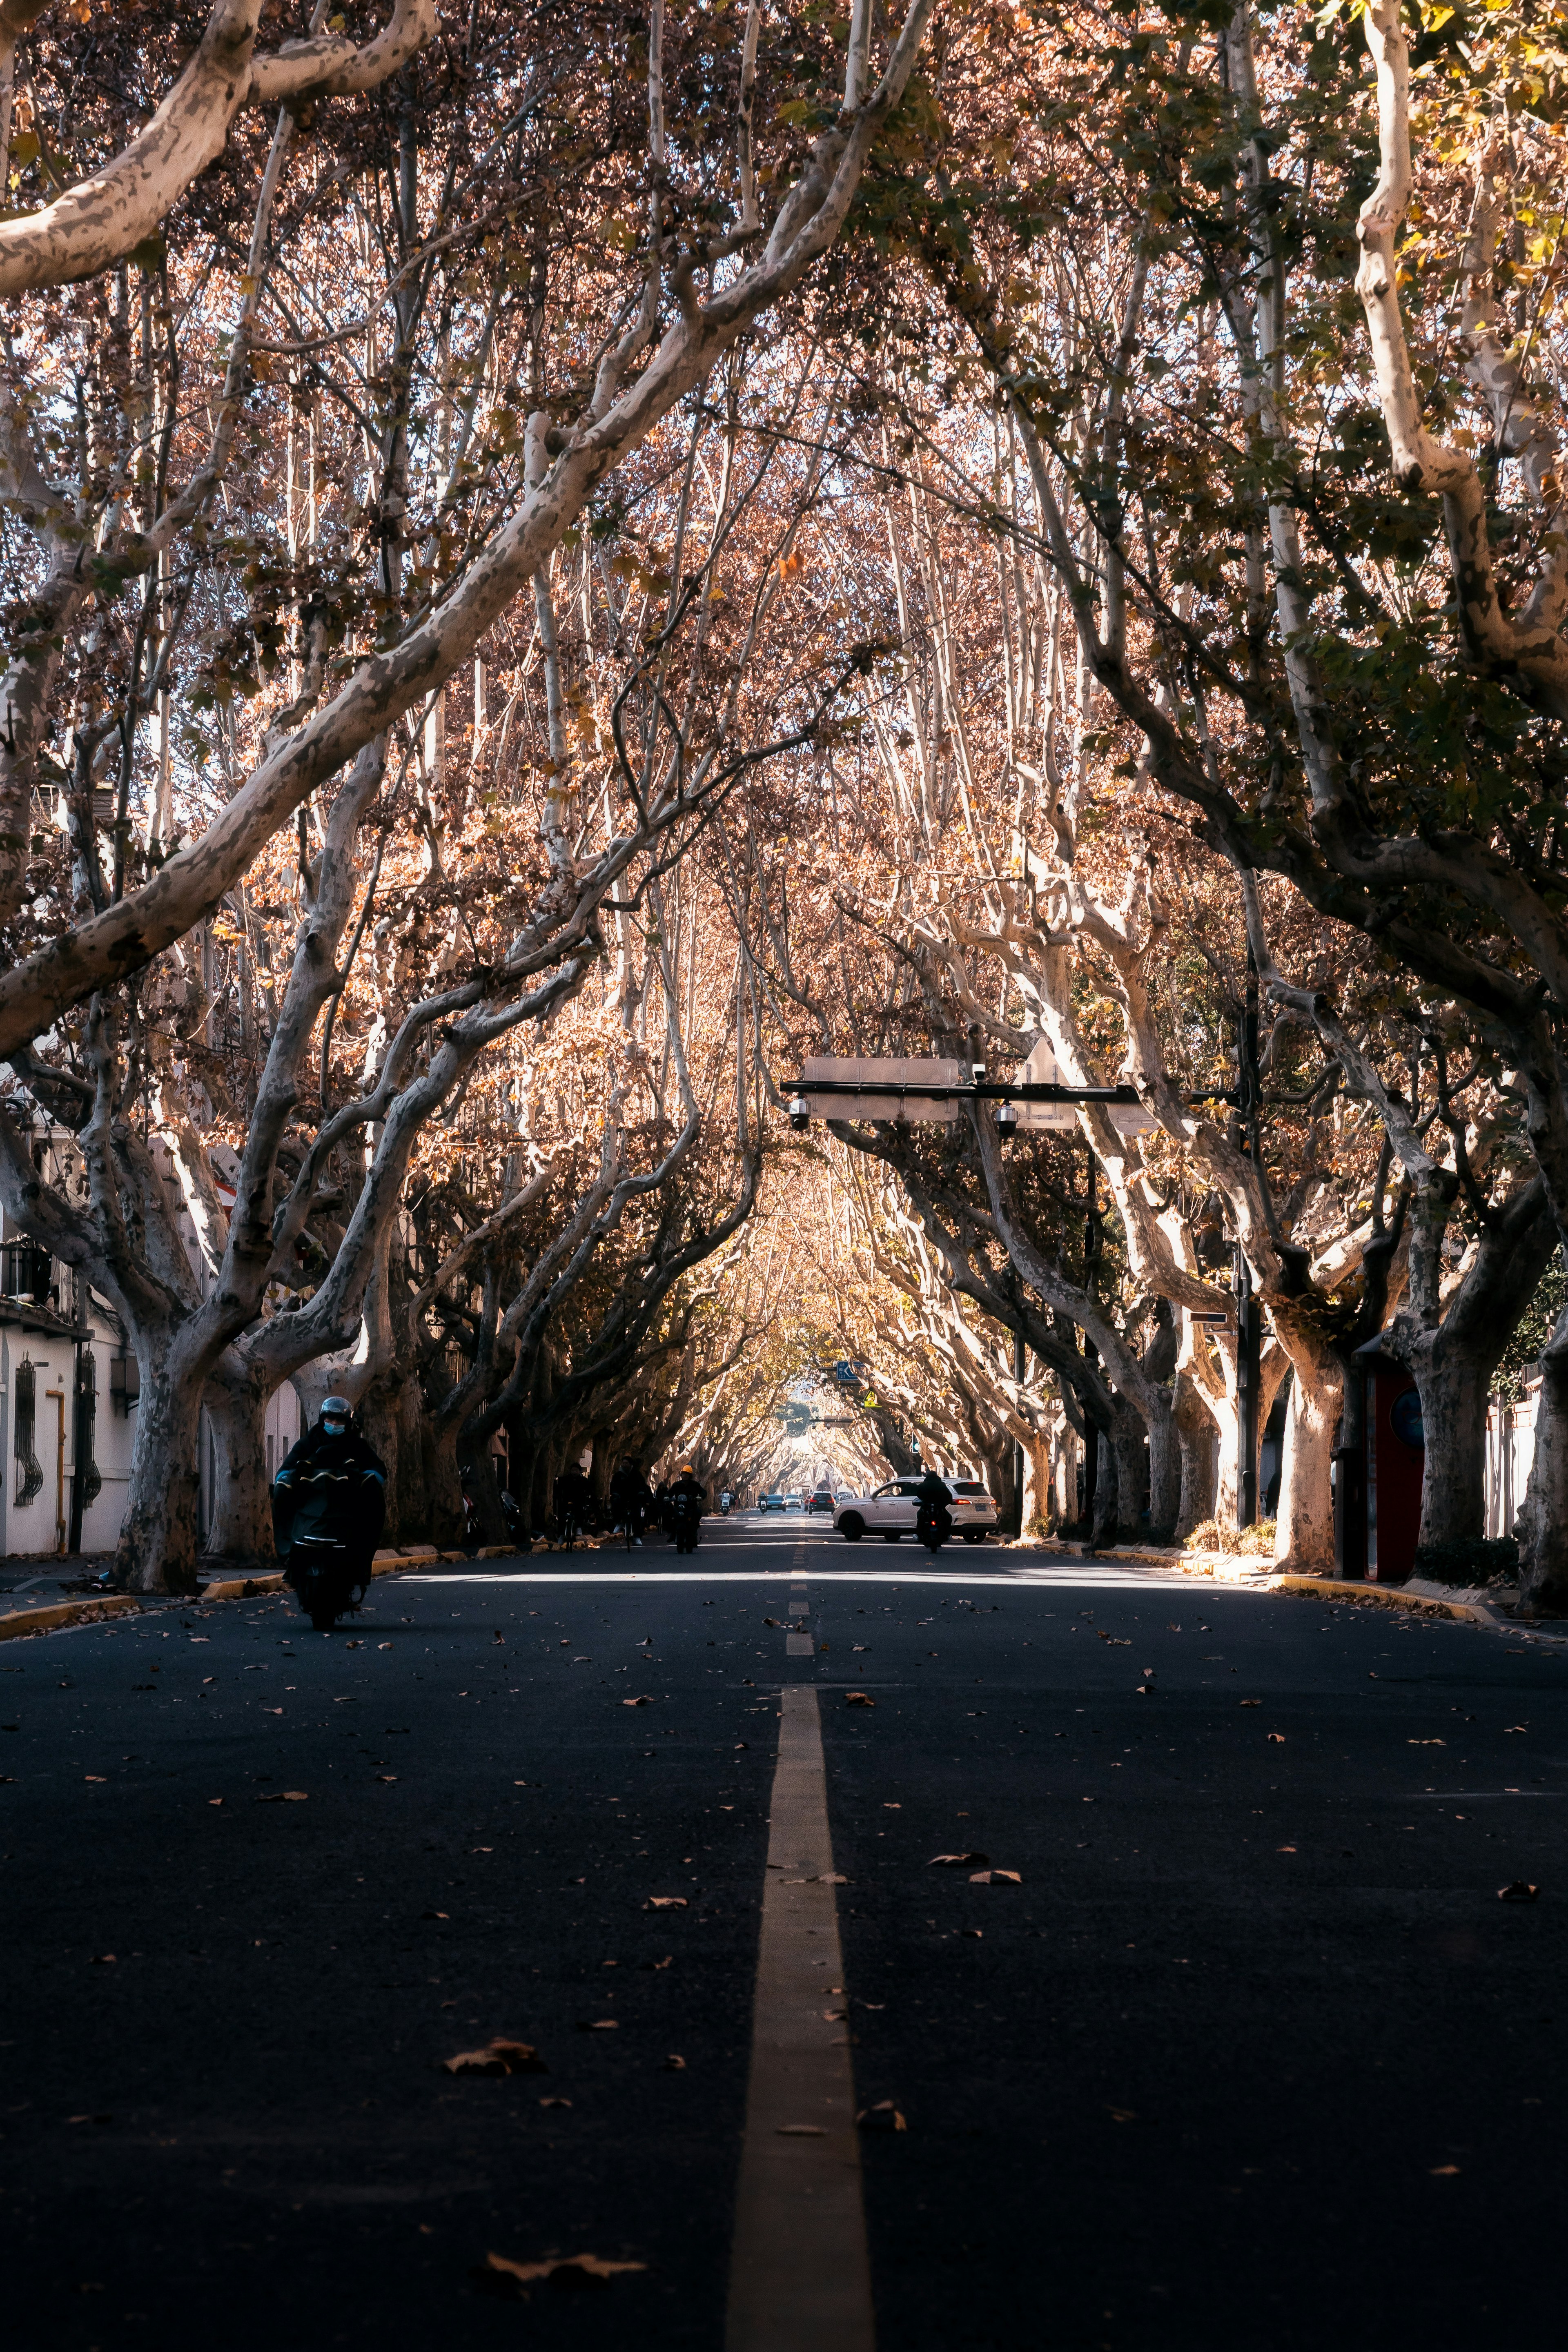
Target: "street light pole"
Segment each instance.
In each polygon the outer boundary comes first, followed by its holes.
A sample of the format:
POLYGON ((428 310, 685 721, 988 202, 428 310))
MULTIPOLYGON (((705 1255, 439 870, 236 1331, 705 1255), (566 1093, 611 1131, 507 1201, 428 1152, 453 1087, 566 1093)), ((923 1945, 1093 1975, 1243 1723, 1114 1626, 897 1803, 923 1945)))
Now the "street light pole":
MULTIPOLYGON (((1024 1534, 1025 1454, 1022 1443, 1016 1442, 1015 1447, 1014 1471, 1017 1524, 1015 1532, 1021 1538, 1024 1534)), ((1014 1369, 1016 1381, 1021 1391, 1026 1373, 1026 1344, 1021 1319, 1014 1331, 1014 1369)))

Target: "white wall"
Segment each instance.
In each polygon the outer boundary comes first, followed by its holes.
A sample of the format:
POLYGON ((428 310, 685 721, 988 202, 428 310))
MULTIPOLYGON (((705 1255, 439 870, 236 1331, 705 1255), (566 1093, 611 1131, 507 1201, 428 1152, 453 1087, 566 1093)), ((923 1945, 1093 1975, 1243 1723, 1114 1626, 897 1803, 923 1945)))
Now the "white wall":
POLYGON ((1485 1475, 1485 1535, 1490 1539, 1512 1535, 1517 1512, 1522 1504, 1533 1458, 1535 1413, 1540 1383, 1538 1379, 1526 1381, 1524 1396, 1517 1405, 1504 1405, 1494 1399, 1488 1412, 1485 1475))

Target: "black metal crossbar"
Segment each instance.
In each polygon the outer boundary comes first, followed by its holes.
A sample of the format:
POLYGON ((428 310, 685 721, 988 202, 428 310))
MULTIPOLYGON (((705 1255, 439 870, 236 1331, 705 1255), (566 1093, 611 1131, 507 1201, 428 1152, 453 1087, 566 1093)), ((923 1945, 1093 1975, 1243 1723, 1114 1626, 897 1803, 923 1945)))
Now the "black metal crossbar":
MULTIPOLYGON (((948 1101, 968 1099, 1067 1104, 1093 1103, 1142 1107, 1142 1100, 1132 1085, 1078 1087, 1046 1082, 1006 1083, 982 1081, 972 1084, 882 1081, 863 1081, 853 1078, 795 1078, 784 1081, 785 1090, 803 1096, 832 1095, 948 1101)), ((1232 1104, 1237 1100, 1236 1090, 1212 1089, 1189 1093, 1183 1098, 1191 1103, 1215 1102, 1232 1104)))

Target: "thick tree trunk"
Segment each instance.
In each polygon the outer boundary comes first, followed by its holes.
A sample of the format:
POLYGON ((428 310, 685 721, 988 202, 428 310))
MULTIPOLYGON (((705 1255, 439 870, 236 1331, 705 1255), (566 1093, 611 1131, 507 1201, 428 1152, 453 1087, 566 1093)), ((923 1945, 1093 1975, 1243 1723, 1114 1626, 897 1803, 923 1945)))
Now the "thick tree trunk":
POLYGON ((1047 1534, 1059 1518, 1054 1484, 1058 1442, 1056 1431, 1037 1431, 1026 1446, 1022 1530, 1025 1536, 1047 1534))
MULTIPOLYGON (((1097 1475, 1090 1517, 1089 1545, 1092 1551, 1106 1549, 1119 1540, 1120 1486, 1119 1451, 1109 1430, 1100 1429, 1097 1454, 1097 1475)), ((1142 1457, 1138 1467, 1142 1475, 1142 1457)))
POLYGON ((1331 1469, 1342 1402, 1343 1370, 1338 1360, 1305 1321, 1286 1323, 1278 1310, 1274 1319, 1293 1371, 1286 1433, 1275 1547, 1275 1569, 1300 1574, 1332 1576, 1334 1564, 1333 1515, 1331 1469))
POLYGON ((422 1450, 430 1539, 438 1546, 450 1548, 463 1542, 466 1531, 462 1478, 458 1465, 459 1431, 454 1423, 442 1428, 426 1419, 422 1450))
MULTIPOLYGON (((1116 1481, 1115 1542, 1136 1543, 1144 1533, 1141 1521, 1149 1491, 1151 1445, 1147 1452, 1144 1444, 1152 1435, 1142 1417, 1119 1397, 1111 1423, 1110 1452, 1114 1455, 1116 1481)), ((1100 1471, 1104 1476, 1106 1449, 1102 1447, 1100 1471)))
POLYGON ((1056 1525, 1058 1528, 1071 1524, 1078 1517, 1078 1477, 1081 1444, 1079 1434, 1064 1416, 1053 1440, 1052 1486, 1056 1525))
POLYGON ((1207 1399, 1190 1378, 1182 1373, 1177 1380, 1173 1418, 1180 1454, 1181 1486, 1180 1507, 1174 1533, 1176 1541, 1182 1541, 1198 1526, 1215 1517, 1215 1423, 1207 1399))
POLYGON ((506 1538, 506 1527, 500 1498, 500 1485, 495 1470, 496 1457, 489 1449, 488 1433, 479 1434, 477 1417, 466 1424, 457 1448, 458 1460, 462 1466, 464 1490, 472 1497, 475 1507, 475 1531, 477 1542, 484 1545, 502 1543, 506 1538))
POLYGON ((199 1489, 197 1454, 201 1396, 199 1383, 176 1360, 153 1370, 144 1360, 140 1365, 141 1391, 126 1510, 116 1555, 114 1580, 121 1590, 133 1592, 194 1593, 199 1587, 196 1571, 199 1489))
POLYGON ((1517 1517, 1520 1555, 1521 1603, 1528 1613, 1568 1615, 1568 1313, 1565 1309, 1541 1356, 1541 1386, 1536 1398, 1533 1457, 1524 1500, 1517 1517))
POLYGON ((1486 1425, 1489 1386, 1500 1349, 1489 1336, 1482 1347, 1447 1345, 1440 1330, 1430 1348, 1414 1349, 1405 1359, 1420 1392, 1425 1448, 1419 1542, 1420 1547, 1480 1538, 1485 1534, 1486 1425))
POLYGON ((400 1364, 395 1363, 371 1381, 359 1406, 360 1423, 366 1439, 385 1464, 387 1505, 383 1540, 389 1544, 403 1544, 430 1539, 431 1517, 425 1468, 423 1431, 424 1402, 418 1381, 400 1364))
MULTIPOLYGON (((1173 1391, 1157 1390, 1155 1409, 1148 1423, 1147 1485, 1149 1521, 1147 1539, 1159 1545, 1172 1541, 1180 1519, 1183 1477, 1181 1444, 1173 1391)), ((1135 1516, 1129 1540, 1136 1541, 1145 1532, 1138 1526, 1135 1516)))
POLYGON ((210 1381, 205 1400, 213 1440, 214 1479, 211 1519, 205 1549, 206 1557, 236 1568, 275 1567, 276 1560, 269 1485, 265 1460, 265 1419, 268 1400, 258 1375, 210 1381))

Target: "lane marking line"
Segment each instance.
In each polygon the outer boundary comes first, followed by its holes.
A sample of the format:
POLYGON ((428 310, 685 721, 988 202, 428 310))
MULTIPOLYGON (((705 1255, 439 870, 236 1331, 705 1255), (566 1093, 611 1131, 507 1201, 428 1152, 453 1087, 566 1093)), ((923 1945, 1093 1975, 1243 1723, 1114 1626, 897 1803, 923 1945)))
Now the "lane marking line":
POLYGON ((738 2185, 725 2352, 873 2352, 875 2336, 850 2051, 846 2025, 823 2018, 825 1988, 843 1981, 835 1888, 819 1881, 833 1869, 819 1710, 815 1687, 794 1684, 784 1688, 759 1953, 746 2118, 738 2185))

